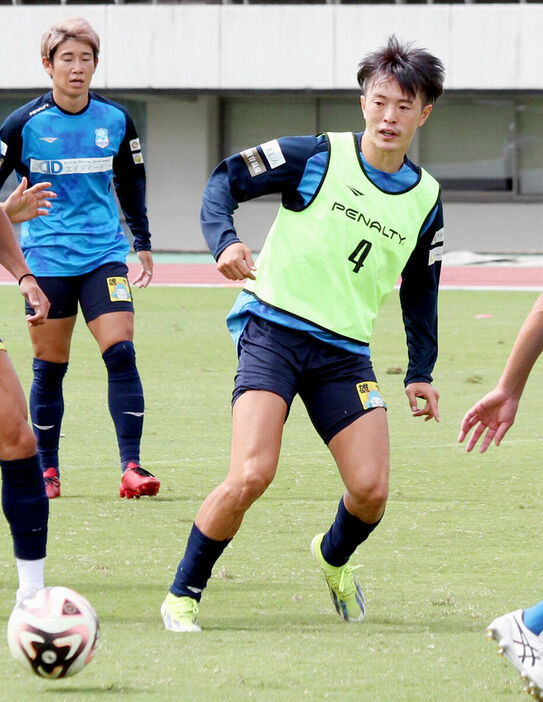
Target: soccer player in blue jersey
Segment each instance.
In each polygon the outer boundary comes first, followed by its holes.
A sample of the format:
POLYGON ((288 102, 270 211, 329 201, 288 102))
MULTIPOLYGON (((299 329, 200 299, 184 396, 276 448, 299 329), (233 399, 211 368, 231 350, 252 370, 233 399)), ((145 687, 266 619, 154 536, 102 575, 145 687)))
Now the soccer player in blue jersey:
POLYGON ((32 187, 47 181, 56 195, 47 215, 30 219, 21 225, 21 245, 28 265, 51 302, 49 317, 44 325, 29 328, 34 354, 30 409, 49 498, 60 496, 59 439, 64 407, 62 384, 69 362, 71 340, 79 304, 88 327, 99 346, 108 374, 108 403, 118 439, 122 471, 120 495, 127 498, 157 494, 160 482, 139 464, 144 412, 144 398, 133 346, 134 318, 132 295, 127 278, 126 257, 130 247, 122 229, 112 186, 115 190, 128 225, 134 237, 134 247, 142 267, 133 284, 146 288, 154 272, 145 202, 145 172, 140 142, 131 118, 123 107, 90 91, 90 83, 98 61, 100 42, 96 31, 83 18, 71 18, 52 25, 42 36, 42 63, 51 80, 53 89, 10 114, 0 129, 1 149, 0 186, 13 170, 32 187))
MULTIPOLYGON (((478 401, 465 415, 462 421, 458 441, 463 442, 469 432, 473 430, 465 449, 471 452, 481 437, 480 453, 485 452, 492 442, 499 446, 508 429, 513 425, 523 391, 533 366, 543 351, 543 293, 537 299, 520 330, 497 386, 478 401)), ((499 653, 504 653, 527 682, 527 691, 537 699, 543 699, 543 600, 529 608, 517 610, 496 618, 489 626, 487 632, 489 637, 497 640, 499 653)))
POLYGON ((431 383, 437 352, 437 293, 443 242, 443 227, 439 185, 428 173, 405 158, 414 133, 428 119, 434 102, 442 93, 443 65, 427 51, 404 46, 391 36, 388 45, 364 58, 357 77, 362 90, 361 104, 366 124, 365 132, 279 138, 243 151, 223 161, 211 175, 203 196, 202 229, 222 275, 231 280, 248 279, 227 320, 240 358, 233 396, 233 435, 230 468, 226 479, 206 498, 198 512, 172 586, 161 608, 165 628, 177 632, 200 631, 196 619, 198 604, 215 562, 240 527, 245 512, 273 480, 277 466, 284 424, 293 398, 298 392, 314 425, 333 456, 346 488, 329 531, 314 536, 310 549, 322 571, 337 612, 345 622, 360 622, 365 616, 364 596, 348 562, 355 549, 369 537, 384 515, 388 491, 389 443, 385 404, 372 369, 369 346, 376 311, 402 275, 401 300, 409 353, 406 392, 413 415, 438 420, 438 393, 431 383), (255 266, 250 249, 239 240, 231 217, 240 202, 271 193, 281 193, 279 212, 255 266), (425 402, 419 409, 417 397, 425 402))
MULTIPOLYGON (((0 466, 2 477, 2 507, 11 530, 19 582, 16 598, 17 603, 44 587, 44 565, 46 553, 48 516, 49 506, 38 458, 36 440, 27 420, 27 411, 24 393, 7 353, 5 344, 0 340, 0 466)), ((26 321, 30 327, 43 325, 48 313, 49 303, 26 263, 7 216, 0 207, 0 263, 18 280, 20 290, 31 308, 26 321)))

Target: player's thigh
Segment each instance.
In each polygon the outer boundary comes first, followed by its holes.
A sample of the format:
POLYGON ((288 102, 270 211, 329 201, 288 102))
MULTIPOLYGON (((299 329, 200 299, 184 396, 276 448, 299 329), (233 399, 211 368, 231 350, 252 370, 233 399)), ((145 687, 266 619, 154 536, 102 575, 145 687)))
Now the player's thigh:
POLYGON ((0 459, 10 460, 16 457, 32 456, 35 451, 35 439, 29 425, 25 395, 18 377, 2 342, 0 344, 0 459), (14 456, 12 450, 14 446, 20 448, 14 456))
POLYGON ((297 390, 297 385, 300 372, 298 359, 304 355, 304 338, 297 332, 254 317, 247 324, 240 341, 238 366, 233 394, 233 432, 231 466, 231 475, 240 476, 256 475, 271 480, 275 474, 278 460, 284 423, 297 390))
POLYGON ((356 499, 368 495, 373 495, 376 500, 387 499, 390 457, 388 425, 385 408, 376 408, 366 411, 360 416, 337 433, 330 441, 328 445, 337 465, 347 491, 356 499))
MULTIPOLYGON (((44 324, 30 327, 29 331, 35 357, 44 360, 56 363, 64 363, 69 360, 72 335, 76 320, 81 280, 81 276, 55 277, 44 277, 40 276, 36 279, 49 300, 50 306, 48 317, 44 324)), ((30 313, 32 309, 27 301, 25 305, 26 312, 30 313)))
POLYGON ((228 479, 243 484, 250 482, 259 483, 263 490, 273 480, 277 467, 281 445, 283 428, 288 408, 284 399, 278 394, 262 390, 250 390, 243 393, 234 404, 232 415, 232 433, 231 458, 228 479))
POLYGON ((56 319, 48 318, 44 324, 29 327, 29 332, 32 344, 34 356, 36 358, 54 363, 64 363, 69 362, 71 342, 73 331, 76 321, 76 316, 56 319))
POLYGON ((304 375, 299 387, 299 394, 305 405, 312 423, 324 442, 328 445, 333 437, 360 417, 377 407, 387 408, 377 383, 370 358, 364 355, 354 354, 343 349, 315 341, 309 369, 304 375))
POLYGON ((102 354, 109 348, 118 342, 127 341, 132 341, 134 333, 134 313, 127 311, 120 311, 103 314, 88 323, 88 327, 98 344, 102 354))

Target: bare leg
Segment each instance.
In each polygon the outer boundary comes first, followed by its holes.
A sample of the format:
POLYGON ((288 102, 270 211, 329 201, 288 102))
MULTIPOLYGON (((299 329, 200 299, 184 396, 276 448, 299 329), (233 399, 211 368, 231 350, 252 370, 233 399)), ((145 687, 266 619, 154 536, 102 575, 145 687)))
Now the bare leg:
POLYGON ((350 513, 362 521, 370 524, 378 521, 384 513, 388 492, 389 466, 390 457, 388 428, 385 409, 377 408, 360 417, 337 434, 330 442, 329 447, 333 455, 346 488, 344 498, 345 506, 350 513))
POLYGON ((278 395, 265 391, 246 391, 236 402, 233 409, 233 429, 230 468, 226 478, 204 501, 197 515, 195 523, 202 533, 214 540, 221 541, 232 538, 239 528, 245 513, 250 506, 267 488, 275 476, 280 450, 283 429, 287 408, 285 401, 278 395))

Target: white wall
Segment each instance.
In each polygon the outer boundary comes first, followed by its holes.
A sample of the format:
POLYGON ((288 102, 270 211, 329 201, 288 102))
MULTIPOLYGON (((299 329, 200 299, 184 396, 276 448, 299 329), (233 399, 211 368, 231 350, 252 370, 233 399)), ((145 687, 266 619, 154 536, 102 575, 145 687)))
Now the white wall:
POLYGON ((103 44, 101 61, 95 79, 95 88, 212 89, 341 89, 354 87, 355 68, 363 54, 379 45, 392 33, 426 47, 440 57, 447 67, 446 89, 543 89, 543 73, 540 59, 543 16, 543 4, 393 5, 278 5, 150 5, 0 6, 0 24, 2 28, 0 88, 42 87, 49 85, 39 63, 39 44, 41 33, 53 20, 77 14, 85 16, 99 31, 103 44))
POLYGON ((203 250, 205 246, 199 227, 199 215, 202 192, 216 158, 212 128, 216 123, 216 98, 205 96, 187 98, 154 96, 147 101, 147 137, 145 155, 148 184, 147 193, 148 212, 154 249, 173 251, 177 250, 192 251, 203 250))

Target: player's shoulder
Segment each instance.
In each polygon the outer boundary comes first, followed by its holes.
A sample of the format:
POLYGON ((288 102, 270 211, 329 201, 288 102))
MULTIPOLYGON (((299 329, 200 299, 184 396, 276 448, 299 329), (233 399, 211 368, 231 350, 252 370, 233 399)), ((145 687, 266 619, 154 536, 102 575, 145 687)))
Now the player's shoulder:
POLYGON ((126 107, 104 96, 94 92, 89 92, 89 98, 91 105, 92 105, 113 113, 117 113, 119 117, 125 120, 130 120, 130 116, 126 107))
POLYGON ((21 129, 30 120, 44 113, 55 105, 53 100, 51 91, 50 91, 24 104, 18 108, 7 117, 4 123, 4 129, 21 129))
POLYGON ((309 157, 316 154, 329 151, 329 139, 325 133, 319 133, 321 134, 294 136, 288 136, 282 137, 277 140, 282 149, 291 154, 303 154, 309 157))

